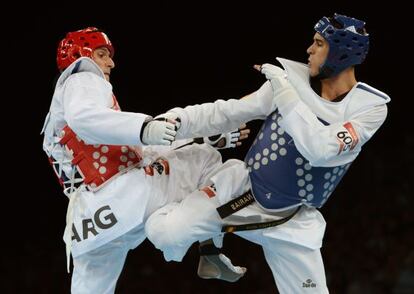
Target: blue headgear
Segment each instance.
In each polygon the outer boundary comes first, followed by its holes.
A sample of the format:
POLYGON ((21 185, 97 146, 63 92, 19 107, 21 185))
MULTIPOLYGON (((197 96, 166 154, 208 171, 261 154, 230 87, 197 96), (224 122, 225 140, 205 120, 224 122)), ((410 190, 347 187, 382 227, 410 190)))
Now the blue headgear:
POLYGON ((329 77, 337 75, 346 68, 363 62, 368 52, 369 44, 369 36, 364 29, 365 22, 349 17, 335 13, 333 17, 324 17, 318 21, 314 28, 316 32, 322 35, 326 39, 329 44, 329 52, 325 62, 320 69, 320 75, 323 77, 329 77))

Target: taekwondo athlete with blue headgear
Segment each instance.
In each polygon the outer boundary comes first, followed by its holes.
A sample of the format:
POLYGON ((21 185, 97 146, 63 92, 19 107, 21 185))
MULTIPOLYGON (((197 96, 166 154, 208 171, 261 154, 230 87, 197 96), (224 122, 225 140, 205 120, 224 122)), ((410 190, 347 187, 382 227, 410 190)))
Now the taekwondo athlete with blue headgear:
POLYGON ((165 117, 182 119, 176 138, 185 138, 223 132, 253 119, 264 119, 263 124, 244 161, 230 159, 210 179, 211 186, 194 193, 179 203, 167 205, 151 215, 146 225, 147 237, 163 252, 166 259, 180 261, 191 244, 197 240, 202 241, 212 237, 219 242, 224 232, 232 232, 262 246, 266 260, 271 268, 279 293, 328 293, 323 262, 320 251, 326 223, 318 209, 323 206, 360 152, 363 145, 369 140, 386 120, 389 95, 355 79, 355 66, 363 62, 368 52, 369 39, 364 22, 344 15, 336 14, 332 17, 324 17, 317 22, 312 44, 307 50, 308 64, 277 58, 284 68, 269 64, 254 67, 263 73, 268 80, 255 92, 241 99, 220 100, 210 103, 173 109, 166 113, 165 117))

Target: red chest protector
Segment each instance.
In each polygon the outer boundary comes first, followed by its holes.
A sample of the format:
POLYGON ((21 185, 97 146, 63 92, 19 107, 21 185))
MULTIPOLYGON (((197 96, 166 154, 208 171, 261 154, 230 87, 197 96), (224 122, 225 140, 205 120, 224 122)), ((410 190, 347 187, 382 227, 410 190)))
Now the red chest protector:
MULTIPOLYGON (((62 137, 59 143, 65 146, 73 157, 72 162, 77 168, 83 179, 83 182, 96 192, 102 185, 115 176, 128 170, 138 165, 142 158, 135 150, 128 146, 108 145, 88 145, 76 135, 70 127, 66 125, 62 131, 62 137)), ((114 96, 114 103, 112 109, 119 110, 119 106, 114 96)))

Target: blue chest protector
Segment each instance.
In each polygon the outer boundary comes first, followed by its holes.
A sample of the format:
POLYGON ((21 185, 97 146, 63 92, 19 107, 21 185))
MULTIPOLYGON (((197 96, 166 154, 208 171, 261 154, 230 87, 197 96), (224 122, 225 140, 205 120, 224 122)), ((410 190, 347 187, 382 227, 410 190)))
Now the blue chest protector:
POLYGON ((281 128, 279 123, 282 118, 277 110, 268 116, 254 142, 246 156, 245 161, 249 169, 253 195, 258 203, 265 208, 274 210, 297 206, 303 204, 315 207, 322 207, 348 169, 351 163, 335 167, 312 167, 309 163, 298 151, 292 138, 281 128))

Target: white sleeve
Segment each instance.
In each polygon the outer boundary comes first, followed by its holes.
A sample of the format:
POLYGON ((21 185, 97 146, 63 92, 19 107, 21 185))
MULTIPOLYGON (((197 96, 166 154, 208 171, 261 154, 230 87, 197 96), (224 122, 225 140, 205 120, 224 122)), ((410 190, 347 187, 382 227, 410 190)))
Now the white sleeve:
POLYGON ((142 145, 140 138, 140 133, 142 125, 148 116, 144 114, 127 112, 116 111, 110 108, 103 97, 107 94, 95 83, 88 83, 88 76, 81 73, 71 76, 66 82, 63 101, 64 105, 64 118, 68 124, 77 135, 88 144, 134 145, 142 145))
POLYGON ((212 103, 206 103, 199 105, 188 106, 184 108, 175 108, 169 111, 178 115, 181 120, 181 126, 177 133, 177 139, 209 136, 231 131, 237 128, 243 123, 256 119, 263 119, 274 110, 273 99, 273 93, 271 87, 270 82, 265 82, 260 89, 240 99, 218 100, 212 103))
POLYGON ((142 146, 142 149, 144 153, 149 153, 147 152, 156 153, 157 157, 162 156, 163 156, 167 153, 173 150, 181 148, 187 145, 193 144, 193 139, 183 139, 181 140, 177 140, 173 141, 171 145, 146 145, 142 146))
MULTIPOLYGON (((312 166, 336 166, 348 163, 354 160, 360 152, 362 146, 370 139, 383 123, 387 115, 387 107, 385 104, 373 107, 365 111, 350 117, 349 120, 329 125, 324 125, 311 110, 308 106, 298 99, 297 93, 294 91, 285 92, 286 95, 297 95, 292 99, 296 101, 287 108, 285 104, 279 109, 283 118, 280 124, 293 139, 298 151, 309 161, 312 166)), ((277 104, 283 100, 278 101, 275 97, 275 103, 277 104)))

